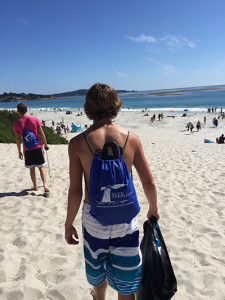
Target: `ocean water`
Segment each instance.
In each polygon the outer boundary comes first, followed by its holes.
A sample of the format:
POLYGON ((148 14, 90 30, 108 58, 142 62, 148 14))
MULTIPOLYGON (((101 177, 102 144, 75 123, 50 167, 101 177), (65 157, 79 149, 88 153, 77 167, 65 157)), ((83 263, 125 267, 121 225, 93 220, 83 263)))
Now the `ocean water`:
MULTIPOLYGON (((179 95, 175 95, 157 96, 146 95, 146 92, 138 93, 129 93, 119 95, 123 103, 122 110, 136 110, 149 109, 152 111, 156 111, 160 110, 165 111, 173 111, 178 112, 187 109, 191 111, 201 112, 207 111, 208 108, 214 108, 217 106, 218 110, 222 107, 225 111, 225 85, 223 90, 191 91, 186 92, 182 92, 182 89, 179 89, 180 93, 179 95)), ((59 98, 51 100, 31 101, 26 101, 26 104, 29 109, 38 109, 53 111, 51 110, 68 109, 82 109, 85 102, 85 97, 77 96, 78 97, 64 98, 59 98)), ((16 109, 18 102, 0 102, 0 109, 16 109)))

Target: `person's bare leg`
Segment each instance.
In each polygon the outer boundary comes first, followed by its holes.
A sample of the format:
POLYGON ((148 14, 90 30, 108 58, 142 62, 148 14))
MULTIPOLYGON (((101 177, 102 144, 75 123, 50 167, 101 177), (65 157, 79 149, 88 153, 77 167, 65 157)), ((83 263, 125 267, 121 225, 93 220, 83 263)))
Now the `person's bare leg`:
POLYGON ((47 182, 45 168, 44 167, 40 167, 39 169, 41 178, 43 182, 44 187, 44 191, 47 192, 49 192, 49 190, 47 186, 47 182))
POLYGON ((135 298, 134 294, 127 295, 123 295, 119 293, 118 294, 118 300, 135 300, 135 298))
POLYGON ((38 190, 37 182, 36 177, 35 167, 31 167, 33 168, 30 168, 30 176, 33 184, 33 188, 34 190, 38 190))
POLYGON ((106 295, 106 291, 108 284, 108 282, 106 278, 105 280, 101 285, 94 287, 93 288, 91 295, 92 295, 94 300, 105 300, 106 295))

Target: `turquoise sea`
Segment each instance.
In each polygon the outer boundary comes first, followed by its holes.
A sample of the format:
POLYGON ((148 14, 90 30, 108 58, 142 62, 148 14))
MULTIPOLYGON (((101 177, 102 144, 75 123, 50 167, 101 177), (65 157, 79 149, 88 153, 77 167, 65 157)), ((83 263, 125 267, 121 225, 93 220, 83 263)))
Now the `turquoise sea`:
MULTIPOLYGON (((134 93, 136 92, 131 93, 121 94, 119 95, 123 103, 122 110, 139 110, 147 108, 153 111, 155 110, 170 111, 183 111, 187 109, 191 111, 206 111, 208 107, 213 108, 218 107, 218 111, 221 107, 225 110, 225 86, 223 86, 224 89, 220 90, 191 91, 185 92, 181 91, 184 89, 179 89, 179 94, 175 95, 156 96, 145 94, 149 91, 134 93)), ((50 111, 56 109, 56 110, 65 109, 82 109, 85 101, 85 96, 78 96, 80 97, 61 98, 57 98, 52 100, 30 101, 26 101, 27 107, 31 109, 41 109, 50 111)), ((0 102, 0 109, 15 109, 18 103, 16 102, 0 102)), ((157 92, 164 91, 166 90, 157 90, 157 92)), ((190 90, 194 88, 189 88, 190 90)))

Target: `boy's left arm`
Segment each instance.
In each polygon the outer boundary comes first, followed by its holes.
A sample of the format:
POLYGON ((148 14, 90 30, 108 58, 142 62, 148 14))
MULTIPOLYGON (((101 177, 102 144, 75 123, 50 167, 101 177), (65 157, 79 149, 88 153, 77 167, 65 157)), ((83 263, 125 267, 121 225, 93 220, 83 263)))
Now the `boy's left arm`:
POLYGON ((41 127, 38 128, 38 133, 44 145, 45 150, 49 150, 49 146, 48 148, 46 137, 41 127))

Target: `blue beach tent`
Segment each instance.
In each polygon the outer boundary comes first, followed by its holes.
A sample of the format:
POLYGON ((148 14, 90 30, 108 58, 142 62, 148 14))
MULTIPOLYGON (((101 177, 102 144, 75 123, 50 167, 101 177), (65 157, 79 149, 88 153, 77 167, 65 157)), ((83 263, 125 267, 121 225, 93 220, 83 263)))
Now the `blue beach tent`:
POLYGON ((80 125, 78 126, 74 124, 72 126, 72 132, 83 131, 82 126, 80 125))

